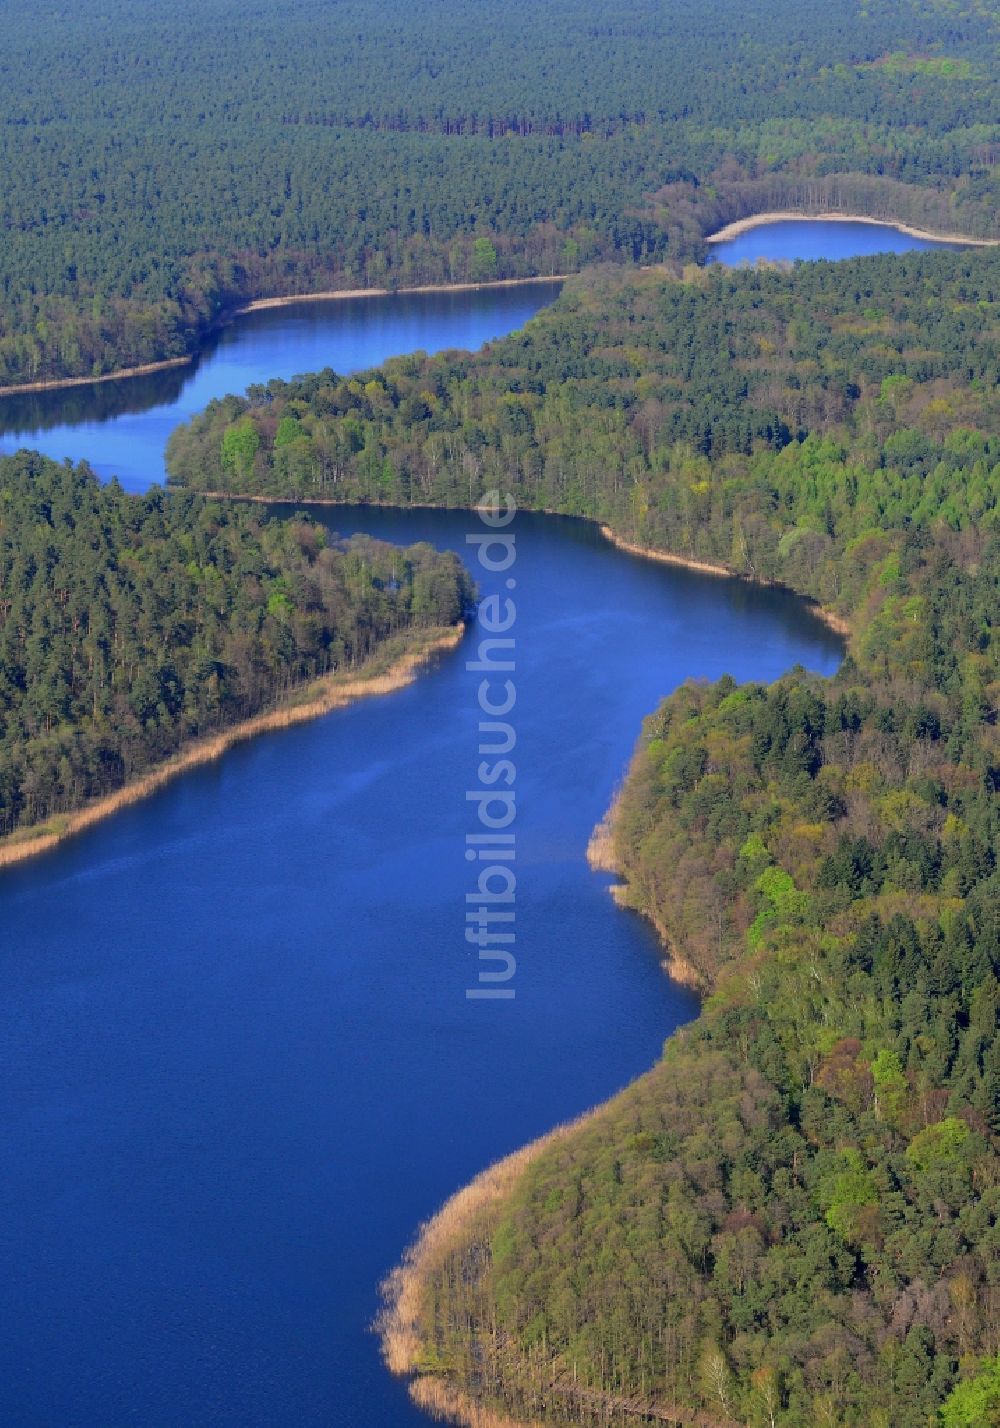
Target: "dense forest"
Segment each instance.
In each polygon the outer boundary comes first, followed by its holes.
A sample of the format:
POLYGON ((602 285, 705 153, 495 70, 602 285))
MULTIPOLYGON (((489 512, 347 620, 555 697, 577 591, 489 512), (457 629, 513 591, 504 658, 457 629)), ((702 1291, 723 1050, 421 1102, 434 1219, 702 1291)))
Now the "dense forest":
MULTIPOLYGON (((799 265, 794 271, 701 269, 628 273, 613 268, 578 278, 530 326, 474 355, 410 356, 349 379, 326 372, 291 383, 275 382, 217 402, 172 437, 167 457, 173 483, 187 487, 345 500, 470 504, 488 489, 509 488, 522 505, 608 521, 623 537, 762 578, 782 580, 844 614, 856 610, 871 589, 886 589, 908 558, 903 537, 937 519, 957 530, 985 529, 995 517, 1000 459, 1000 320, 1000 251, 929 253, 799 265)), ((888 638, 877 624, 865 637, 871 645, 888 638)))
POLYGON ((495 7, 430 0, 400 9, 366 1, 297 0, 279 8, 254 0, 183 0, 167 9, 153 0, 86 0, 74 7, 16 0, 6 7, 0 95, 0 158, 6 178, 0 205, 0 385, 93 374, 187 353, 233 307, 257 296, 326 288, 451 282, 569 271, 594 260, 637 262, 703 255, 703 235, 718 223, 766 205, 842 206, 981 236, 997 236, 998 18, 994 6, 928 0, 839 0, 807 10, 790 0, 748 7, 731 0, 618 0, 597 10, 588 0, 495 7))
POLYGON ((328 373, 221 401, 174 438, 170 463, 179 484, 333 497, 466 503, 491 485, 507 485, 523 504, 606 519, 620 535, 757 578, 782 580, 839 612, 852 626, 848 657, 832 681, 794 671, 773 686, 685 686, 649 720, 619 804, 614 836, 625 902, 655 920, 675 966, 709 993, 699 1021, 669 1040, 661 1064, 624 1094, 530 1160, 508 1197, 464 1223, 423 1287, 419 1373, 517 1416, 556 1423, 667 1421, 788 1428, 966 1428, 1000 1422, 1000 1282, 997 1278, 1000 910, 996 618, 1000 602, 999 253, 913 255, 773 270, 601 271, 576 280, 524 330, 474 356, 407 357, 349 381, 328 373))
POLYGON ((773 208, 852 211, 985 238, 1000 238, 1000 12, 987 0, 768 0, 636 0, 420 4, 116 0, 10 0, 0 61, 0 387, 87 376, 189 354, 239 306, 261 295, 573 273, 559 300, 523 330, 474 354, 412 355, 350 378, 328 371, 217 400, 169 441, 170 487, 139 496, 28 452, 0 459, 0 839, 20 836, 121 788, 190 745, 463 617, 474 592, 455 556, 332 537, 306 514, 278 520, 222 496, 465 506, 499 488, 523 506, 604 521, 624 541, 796 589, 850 630, 843 668, 829 680, 795 669, 773 685, 686 684, 649 717, 613 814, 616 898, 657 927, 668 965, 704 992, 703 1012, 628 1091, 524 1158, 510 1189, 460 1221, 421 1284, 414 1370, 423 1384, 521 1420, 586 1427, 647 1421, 738 1428, 1000 1428, 1000 674, 993 634, 1000 602, 1000 247, 736 271, 704 266, 706 234, 731 219, 773 208))
POLYGON ((0 836, 68 812, 133 780, 198 736, 227 727, 285 699, 317 676, 354 669, 410 628, 452 625, 462 618, 470 597, 468 578, 455 558, 422 545, 403 550, 361 537, 338 543, 308 517, 267 521, 252 511, 153 489, 143 497, 128 496, 115 484, 101 486, 87 468, 56 464, 30 453, 0 460, 0 836))

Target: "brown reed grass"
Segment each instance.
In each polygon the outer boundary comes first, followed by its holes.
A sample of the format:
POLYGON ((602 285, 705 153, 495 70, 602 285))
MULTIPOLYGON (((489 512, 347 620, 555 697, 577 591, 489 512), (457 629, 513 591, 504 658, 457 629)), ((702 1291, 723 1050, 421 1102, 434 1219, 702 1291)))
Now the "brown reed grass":
POLYGON ((191 769, 216 760, 234 746, 264 733, 284 729, 326 714, 362 698, 391 693, 412 682, 419 671, 436 653, 456 647, 464 635, 464 624, 446 629, 435 628, 414 637, 413 644, 384 670, 326 676, 297 691, 288 702, 206 738, 199 739, 147 773, 77 811, 48 821, 45 825, 19 830, 0 843, 0 868, 5 868, 50 850, 66 839, 156 792, 170 780, 191 769))

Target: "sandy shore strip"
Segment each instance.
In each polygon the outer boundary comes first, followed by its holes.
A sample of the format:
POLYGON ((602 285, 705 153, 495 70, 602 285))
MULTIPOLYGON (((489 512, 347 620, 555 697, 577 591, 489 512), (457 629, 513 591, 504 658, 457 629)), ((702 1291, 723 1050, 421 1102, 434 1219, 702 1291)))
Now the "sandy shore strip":
MULTIPOLYGON (((279 297, 258 299, 234 309, 221 318, 212 330, 226 326, 239 317, 260 311, 317 301, 327 302, 421 294, 477 292, 567 281, 567 274, 555 274, 478 283, 472 282, 438 285, 430 284, 396 288, 363 288, 309 292, 279 297)), ((189 364, 197 358, 199 351, 195 350, 189 354, 113 371, 99 375, 49 379, 20 384, 0 386, 0 397, 60 390, 145 376, 189 364)))
MULTIPOLYGON (((758 585, 762 587, 787 590, 803 602, 815 617, 836 633, 847 640, 853 633, 851 624, 847 619, 783 582, 742 574, 721 563, 683 556, 631 542, 620 536, 607 523, 598 523, 602 536, 617 549, 635 556, 699 573, 758 585)), ((312 506, 330 508, 359 503, 336 498, 270 495, 209 490, 190 492, 209 500, 240 502, 267 506, 290 505, 307 509, 312 506)), ((415 510, 476 510, 475 506, 446 507, 430 503, 414 503, 403 508, 415 510)), ((360 503, 375 509, 397 509, 397 503, 369 500, 360 503)), ((538 509, 537 514, 558 515, 565 513, 538 509)), ((182 486, 171 488, 177 491, 190 490, 182 486)), ((592 521, 588 516, 577 519, 592 521)))
POLYGON ((366 288, 323 291, 260 299, 234 310, 233 317, 260 311, 313 301, 330 301, 441 293, 480 292, 567 281, 568 274, 555 274, 497 280, 489 282, 465 282, 439 285, 429 284, 394 288, 366 288))
POLYGON ((705 241, 710 244, 722 243, 753 229, 779 222, 801 221, 859 223, 875 226, 892 228, 909 236, 923 240, 974 247, 991 247, 1000 245, 1000 239, 979 239, 956 233, 939 233, 917 228, 900 221, 834 212, 811 213, 793 210, 782 210, 758 214, 734 221, 715 233, 707 236, 705 241))
POLYGON ((37 393, 86 386, 148 375, 185 365, 193 361, 196 353, 162 360, 95 376, 86 376, 45 380, 13 385, 0 386, 0 397, 25 393, 37 393))
MULTIPOLYGON (((377 1324, 385 1364, 394 1375, 408 1377, 410 1398, 429 1416, 475 1428, 546 1428, 538 1419, 512 1418, 499 1409, 480 1402, 438 1372, 420 1373, 420 1363, 424 1353, 421 1329, 425 1291, 431 1276, 442 1269, 451 1255, 488 1231, 527 1168, 553 1145, 573 1135, 606 1110, 614 1098, 560 1126, 488 1168, 448 1200, 440 1211, 423 1225, 403 1261, 381 1287, 386 1304, 377 1324)), ((675 1428, 740 1428, 733 1420, 644 1398, 625 1398, 606 1391, 582 1388, 564 1374, 548 1384, 548 1393, 603 1422, 612 1415, 671 1425, 675 1428)))
POLYGON ((588 844, 586 855, 588 864, 592 871, 612 874, 620 880, 608 885, 607 891, 618 908, 636 913, 651 922, 658 935, 664 954, 660 966, 670 979, 702 995, 707 991, 704 979, 690 962, 679 954, 670 939, 665 927, 649 914, 632 903, 629 884, 621 866, 615 848, 615 826, 621 806, 622 790, 618 789, 614 794, 608 809, 601 821, 595 826, 588 844))
POLYGON ((361 699, 393 692, 411 683, 435 654, 456 648, 465 634, 464 623, 453 627, 432 629, 424 632, 384 670, 365 674, 363 670, 348 676, 333 674, 317 680, 300 690, 297 699, 193 743, 162 764, 118 790, 69 815, 49 820, 45 825, 19 830, 0 843, 0 868, 8 867, 50 850, 65 840, 156 792, 168 782, 188 770, 216 760, 234 746, 266 732, 277 731, 313 719, 361 699))
MULTIPOLYGON (((845 618, 821 605, 810 597, 781 582, 741 574, 722 564, 679 555, 631 542, 620 536, 606 523, 599 523, 601 534, 614 547, 632 555, 696 572, 776 589, 785 589, 804 602, 815 616, 841 637, 849 638, 853 628, 845 618)), ((210 490, 190 492, 209 500, 240 502, 267 506, 290 505, 307 509, 314 506, 331 508, 359 503, 340 499, 308 496, 284 496, 210 490)), ((449 507, 426 503, 413 503, 402 509, 419 510, 475 510, 477 507, 449 507)), ((375 509, 398 509, 396 502, 368 501, 360 502, 375 509)), ((565 514, 545 509, 536 512, 547 515, 565 514)), ((190 489, 182 486, 170 488, 181 492, 190 489)), ((577 519, 592 521, 588 516, 577 519)))
POLYGON ((490 1166, 452 1196, 436 1214, 422 1226, 402 1262, 382 1285, 385 1307, 376 1324, 384 1361, 392 1374, 409 1378, 410 1397, 430 1415, 476 1428, 544 1428, 540 1423, 513 1419, 473 1399, 449 1381, 436 1374, 421 1374, 419 1367, 424 1350, 421 1328, 424 1294, 430 1277, 443 1266, 452 1252, 489 1225, 527 1168, 548 1148, 577 1130, 602 1108, 594 1108, 573 1121, 564 1124, 490 1166))
POLYGON ((739 580, 773 589, 787 589, 808 605, 814 615, 836 633, 847 639, 852 635, 852 628, 849 622, 843 617, 782 582, 741 574, 722 564, 681 556, 630 542, 616 534, 609 525, 602 524, 600 528, 603 536, 615 547, 628 553, 661 563, 677 566, 705 574, 739 580))

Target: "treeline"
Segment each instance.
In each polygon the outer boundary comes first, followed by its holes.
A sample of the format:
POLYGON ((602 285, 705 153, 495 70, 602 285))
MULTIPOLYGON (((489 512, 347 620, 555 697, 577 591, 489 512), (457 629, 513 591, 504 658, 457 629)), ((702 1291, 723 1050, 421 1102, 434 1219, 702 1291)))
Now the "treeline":
POLYGON ((931 253, 801 265, 794 271, 691 269, 686 280, 662 271, 625 275, 615 270, 576 279, 528 328, 474 355, 410 356, 348 380, 326 372, 291 383, 275 382, 215 403, 172 437, 168 450, 169 479, 179 486, 282 496, 468 505, 493 488, 510 489, 522 505, 605 520, 630 540, 725 564, 739 574, 784 581, 846 614, 906 562, 904 532, 936 520, 958 530, 984 529, 995 520, 1000 469, 1000 322, 1000 251, 974 253, 931 253))
POLYGON ((808 181, 836 176, 850 203, 871 201, 882 214, 997 235, 997 17, 988 6, 955 13, 930 0, 858 8, 856 0, 833 0, 815 15, 786 0, 748 11, 731 0, 672 4, 668 21, 655 0, 600 6, 580 0, 540 8, 519 0, 498 10, 432 0, 390 12, 372 0, 300 0, 279 10, 255 0, 235 11, 231 0, 185 1, 167 13, 152 1, 30 6, 18 0, 5 15, 6 82, 0 92, 0 156, 7 179, 0 201, 0 385, 103 372, 190 352, 223 314, 253 297, 322 288, 440 283, 569 271, 594 260, 636 262, 703 257, 702 235, 730 208, 729 185, 757 185, 787 204, 808 181))
POLYGON ((361 537, 338 543, 308 517, 268 521, 251 510, 153 490, 141 497, 127 495, 114 483, 102 487, 85 466, 58 465, 31 453, 0 460, 0 836, 77 809, 89 799, 115 791, 200 736, 226 728, 277 703, 315 677, 362 666, 389 638, 414 628, 450 625, 463 618, 471 587, 457 559, 423 545, 400 549, 361 537))
POLYGON ((791 210, 809 215, 837 213, 899 223, 940 235, 960 235, 974 239, 991 239, 997 235, 997 211, 994 183, 944 177, 920 185, 878 175, 830 172, 801 177, 779 171, 755 178, 747 176, 758 166, 749 160, 745 166, 726 163, 708 184, 673 182, 651 196, 641 211, 674 238, 674 249, 695 251, 701 235, 714 233, 733 221, 764 213, 791 210))
POLYGON ((503 1206, 465 1230, 424 1290, 422 1367, 518 1415, 560 1424, 630 1423, 654 1406, 714 1425, 853 1428, 986 1428, 1000 1419, 1000 1288, 996 1280, 1000 1126, 1000 909, 996 651, 990 637, 1000 594, 1000 547, 995 537, 973 543, 927 531, 908 568, 859 619, 858 648, 874 622, 895 626, 888 669, 850 657, 832 682, 795 672, 772 686, 684 686, 648 722, 619 806, 615 837, 629 904, 654 918, 675 957, 712 992, 698 1021, 670 1039, 656 1069, 533 1162, 503 1206))
POLYGON ((630 903, 656 920, 674 958, 711 993, 699 1021, 671 1039, 656 1070, 534 1161, 509 1200, 464 1230, 424 1286, 419 1370, 516 1416, 576 1424, 639 1421, 646 1410, 723 1425, 924 1428, 940 1413, 949 1428, 995 1421, 1000 1302, 997 1283, 1000 914, 996 614, 1000 604, 999 253, 882 257, 777 270, 602 273, 576 281, 524 330, 474 356, 403 359, 349 381, 328 373, 221 401, 173 440, 171 466, 178 482, 282 493, 466 504, 490 486, 511 489, 521 504, 602 518, 630 539, 793 585, 852 621, 850 653, 833 681, 794 672, 773 686, 685 687, 650 720, 623 795, 614 837, 630 903))

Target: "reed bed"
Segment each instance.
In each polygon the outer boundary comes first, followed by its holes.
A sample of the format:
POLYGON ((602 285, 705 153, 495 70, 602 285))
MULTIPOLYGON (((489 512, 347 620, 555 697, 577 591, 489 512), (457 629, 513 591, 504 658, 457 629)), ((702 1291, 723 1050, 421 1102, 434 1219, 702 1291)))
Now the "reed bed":
POLYGON ((392 1374, 410 1377, 409 1392, 415 1403, 432 1416, 464 1424, 468 1428, 544 1428, 537 1420, 515 1419, 488 1405, 482 1404, 438 1374, 419 1372, 425 1343, 422 1331, 426 1287, 454 1251, 483 1233, 527 1168, 548 1148, 578 1130, 595 1112, 591 1111, 557 1128, 490 1166, 454 1195, 421 1228, 403 1260, 382 1285, 384 1307, 375 1327, 380 1337, 383 1359, 392 1374))
POLYGON ((615 826, 621 802, 621 791, 617 789, 607 811, 599 823, 595 826, 588 843, 586 857, 591 870, 613 874, 620 874, 621 869, 615 848, 615 826))
POLYGON ((486 1405, 481 1404, 443 1379, 431 1375, 415 1379, 410 1388, 410 1396, 420 1409, 434 1419, 464 1424, 468 1428, 547 1428, 538 1419, 514 1419, 486 1405))

